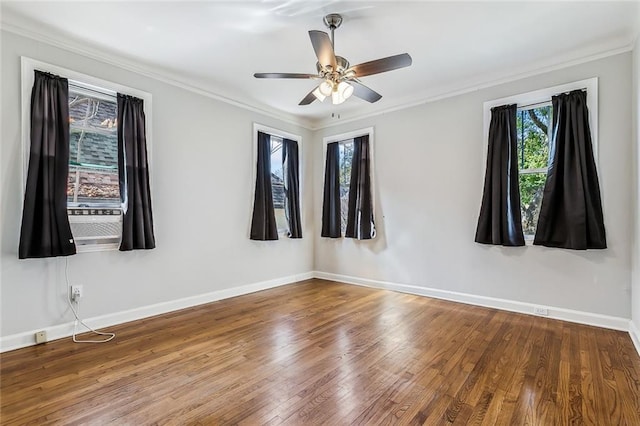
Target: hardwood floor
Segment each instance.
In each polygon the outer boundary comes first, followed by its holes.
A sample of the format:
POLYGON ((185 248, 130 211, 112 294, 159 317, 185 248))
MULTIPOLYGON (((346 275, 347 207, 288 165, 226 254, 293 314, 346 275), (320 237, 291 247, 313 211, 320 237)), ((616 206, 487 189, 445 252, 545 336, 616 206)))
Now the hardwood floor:
POLYGON ((335 425, 354 424, 410 424, 561 425, 565 424, 640 425, 640 359, 626 333, 403 294, 317 280, 312 280, 113 327, 118 336, 113 342, 97 345, 72 343, 69 338, 1 354, 1 424, 247 424, 335 425))

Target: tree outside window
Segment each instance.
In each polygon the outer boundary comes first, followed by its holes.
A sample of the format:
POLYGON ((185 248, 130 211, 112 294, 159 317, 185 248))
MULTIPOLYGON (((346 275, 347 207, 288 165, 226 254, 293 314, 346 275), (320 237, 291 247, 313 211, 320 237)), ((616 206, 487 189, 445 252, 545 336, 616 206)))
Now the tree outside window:
POLYGON ((353 139, 342 141, 339 142, 339 171, 340 191, 341 213, 341 232, 344 236, 346 230, 348 209, 349 193, 354 145, 353 139))
POLYGON ((517 141, 519 176, 519 182, 523 230, 525 237, 531 238, 535 235, 548 168, 550 131, 551 125, 552 108, 550 104, 526 109, 519 109, 517 115, 517 123, 518 137, 517 141))

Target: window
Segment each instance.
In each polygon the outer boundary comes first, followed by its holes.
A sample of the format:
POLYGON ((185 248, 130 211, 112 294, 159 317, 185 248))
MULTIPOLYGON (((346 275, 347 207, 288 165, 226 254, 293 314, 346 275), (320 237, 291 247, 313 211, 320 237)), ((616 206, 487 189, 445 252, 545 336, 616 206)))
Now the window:
POLYGON ((276 222, 279 235, 288 231, 288 225, 285 210, 284 173, 283 154, 283 142, 282 138, 274 135, 270 135, 271 151, 271 175, 272 193, 276 222))
POLYGON ((486 102, 484 104, 484 141, 483 170, 486 163, 488 132, 491 115, 491 108, 499 105, 518 104, 516 120, 517 130, 517 155, 518 161, 522 224, 525 239, 529 242, 533 241, 537 226, 548 167, 550 143, 552 136, 552 121, 553 113, 551 103, 551 99, 554 95, 578 89, 586 89, 588 93, 587 102, 589 111, 594 155, 597 164, 598 101, 597 78, 580 81, 486 102))
MULTIPOLYGON (((300 175, 299 164, 301 137, 276 129, 254 123, 254 130, 253 149, 254 161, 252 185, 256 184, 256 171, 258 147, 258 133, 266 134, 269 139, 270 154, 269 155, 271 192, 278 236, 286 235, 291 238, 301 238, 300 205, 300 187, 302 183, 297 181, 300 175), (284 158, 288 154, 291 158, 284 158), (287 185, 291 185, 290 189, 287 185)), ((262 232, 258 232, 262 237, 253 239, 263 239, 262 232)), ((269 239, 278 239, 276 235, 269 239)), ((251 192, 255 196, 254 187, 251 192)), ((253 234, 253 224, 252 222, 252 236, 253 234)), ((267 228, 266 224, 262 224, 267 228)))
POLYGON ((323 150, 325 166, 321 237, 337 238, 345 237, 363 240, 375 238, 374 209, 375 203, 373 187, 375 187, 374 178, 373 144, 374 136, 373 128, 368 128, 323 138, 323 150), (356 155, 360 155, 358 181, 354 193, 350 194, 353 161, 356 155), (356 197, 352 201, 352 212, 349 211, 349 196, 356 197), (347 224, 351 216, 352 226, 347 233, 347 224))
MULTIPOLYGON (((122 214, 119 183, 117 135, 117 92, 130 94, 144 100, 147 123, 151 123, 151 95, 146 93, 69 70, 23 57, 22 62, 23 131, 24 157, 24 179, 26 179, 30 146, 30 101, 34 70, 49 72, 67 78, 69 85, 69 139, 70 149, 67 191, 67 208, 71 229, 78 252, 118 248, 122 233, 122 214)), ((150 128, 147 127, 147 149, 150 154, 150 128)))
POLYGON ((341 215, 341 234, 344 235, 347 227, 347 219, 349 196, 349 192, 351 176, 352 162, 354 147, 354 143, 353 138, 339 142, 339 153, 340 157, 339 162, 340 201, 341 215))
POLYGON ((80 83, 69 83, 69 111, 70 145, 69 172, 67 194, 69 207, 103 207, 120 208, 120 201, 117 150, 117 103, 115 94, 103 94, 83 88, 80 83))
POLYGON ((69 123, 70 145, 69 170, 67 192, 67 203, 70 226, 77 247, 89 245, 118 244, 122 233, 122 212, 120 201, 117 143, 117 103, 116 94, 102 88, 90 88, 80 82, 69 80, 69 123))
POLYGON ((522 221, 523 232, 526 238, 533 238, 536 229, 548 168, 550 131, 551 127, 552 108, 550 102, 549 104, 517 109, 517 151, 519 174, 519 183, 522 221))

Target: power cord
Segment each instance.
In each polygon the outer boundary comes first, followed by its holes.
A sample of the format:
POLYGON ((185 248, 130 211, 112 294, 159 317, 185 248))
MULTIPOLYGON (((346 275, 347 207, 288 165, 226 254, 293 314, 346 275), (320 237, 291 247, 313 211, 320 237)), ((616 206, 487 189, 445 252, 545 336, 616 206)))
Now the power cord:
MULTIPOLYGON (((79 300, 75 299, 74 301, 76 304, 77 310, 73 305, 70 297, 67 295, 66 299, 70 308, 73 313, 75 318, 74 323, 74 328, 72 338, 74 343, 104 343, 108 342, 112 340, 116 337, 115 333, 97 331, 85 324, 79 315, 80 307, 79 300), (78 340, 76 336, 78 323, 79 323, 92 332, 98 335, 103 336, 110 336, 106 338, 101 340, 78 340)), ((65 257, 65 274, 66 288, 69 289, 70 288, 70 284, 68 276, 68 257, 65 257)))

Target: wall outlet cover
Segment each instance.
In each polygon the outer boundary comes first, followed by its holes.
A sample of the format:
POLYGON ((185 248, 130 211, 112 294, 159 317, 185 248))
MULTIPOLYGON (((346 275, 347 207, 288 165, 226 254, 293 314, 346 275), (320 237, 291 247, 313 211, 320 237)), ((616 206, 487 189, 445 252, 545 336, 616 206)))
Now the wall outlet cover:
POLYGON ((47 336, 46 331, 39 331, 35 333, 35 339, 37 344, 39 344, 47 342, 47 336))
POLYGON ((543 307, 538 306, 534 307, 534 314, 543 316, 547 316, 549 315, 548 308, 544 307, 543 307))

